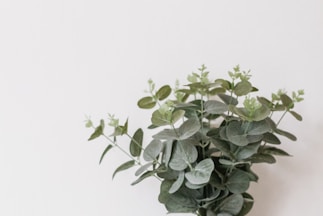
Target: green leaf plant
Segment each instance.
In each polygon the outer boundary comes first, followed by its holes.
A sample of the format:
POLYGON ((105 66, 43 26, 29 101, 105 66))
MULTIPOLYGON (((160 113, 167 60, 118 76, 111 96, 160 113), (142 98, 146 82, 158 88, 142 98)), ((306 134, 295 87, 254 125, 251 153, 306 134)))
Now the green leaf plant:
POLYGON ((285 137, 293 141, 297 140, 295 135, 280 128, 280 123, 286 114, 290 114, 297 120, 301 121, 303 117, 294 110, 295 104, 303 100, 304 91, 300 90, 289 95, 283 89, 271 95, 271 99, 254 95, 258 90, 250 81, 251 73, 240 70, 239 66, 234 67, 229 73, 229 80, 223 79, 210 79, 207 69, 203 64, 198 73, 193 73, 188 76, 188 84, 180 86, 178 80, 174 88, 164 85, 157 90, 154 81, 150 80, 148 94, 137 101, 139 108, 152 110, 150 116, 151 124, 146 126, 147 130, 156 131, 148 143, 144 143, 144 129, 138 128, 132 135, 128 131, 128 119, 122 125, 114 115, 109 115, 108 124, 111 129, 110 135, 106 135, 105 120, 100 120, 99 126, 93 126, 92 120, 87 120, 86 126, 95 129, 88 140, 104 137, 109 141, 100 158, 100 163, 111 149, 117 148, 129 157, 129 160, 117 167, 113 175, 130 168, 137 167, 135 174, 138 178, 132 182, 132 186, 149 177, 153 177, 160 181, 160 193, 158 197, 159 202, 164 204, 169 213, 191 213, 201 216, 246 216, 253 206, 253 197, 247 192, 251 182, 257 182, 258 176, 251 170, 253 163, 267 163, 271 164, 276 162, 276 156, 290 156, 287 152, 277 147, 281 142, 281 137, 285 137), (121 136, 129 137, 129 148, 119 145, 118 141, 121 136))

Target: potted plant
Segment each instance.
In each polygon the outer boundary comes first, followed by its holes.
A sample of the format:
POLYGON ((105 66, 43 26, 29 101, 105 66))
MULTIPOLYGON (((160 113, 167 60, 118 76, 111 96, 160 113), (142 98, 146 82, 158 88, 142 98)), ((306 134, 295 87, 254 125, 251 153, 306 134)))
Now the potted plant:
POLYGON ((220 79, 211 80, 205 66, 203 64, 197 73, 193 73, 188 76, 188 83, 181 88, 177 81, 173 89, 168 84, 156 89, 154 81, 149 81, 149 95, 140 99, 137 105, 143 109, 153 109, 150 116, 151 124, 136 130, 133 134, 128 132, 128 119, 122 125, 113 115, 109 115, 108 125, 112 127, 110 132, 105 133, 105 120, 101 120, 99 125, 94 126, 91 120, 87 120, 87 127, 93 127, 94 131, 88 140, 92 140, 103 136, 110 142, 101 155, 100 163, 111 148, 118 148, 129 156, 129 160, 119 166, 113 174, 113 178, 118 172, 137 166, 135 174, 138 178, 131 184, 134 185, 149 177, 154 177, 160 184, 159 202, 164 204, 169 213, 191 213, 201 216, 246 216, 253 206, 253 197, 247 192, 251 181, 258 181, 258 176, 252 170, 252 165, 256 163, 275 163, 275 156, 289 156, 288 152, 276 147, 281 143, 280 135, 295 141, 296 137, 288 131, 281 129, 279 124, 286 114, 290 114, 300 121, 303 117, 293 110, 295 103, 302 101, 304 92, 300 90, 289 95, 281 90, 271 96, 271 100, 261 96, 253 96, 258 90, 250 81, 250 72, 241 71, 238 65, 229 74, 230 80, 220 79), (129 148, 125 149, 124 145, 120 146, 118 140, 120 136, 127 136, 129 140, 129 148), (143 143, 145 130, 156 130, 147 143, 143 143))

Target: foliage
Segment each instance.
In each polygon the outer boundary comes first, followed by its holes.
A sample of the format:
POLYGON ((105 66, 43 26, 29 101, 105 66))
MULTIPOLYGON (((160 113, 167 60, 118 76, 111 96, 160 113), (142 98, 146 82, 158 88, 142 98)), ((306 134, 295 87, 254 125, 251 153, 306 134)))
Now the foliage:
POLYGON ((294 104, 303 100, 303 90, 293 92, 291 96, 281 90, 272 95, 271 100, 260 96, 252 98, 252 94, 259 90, 250 83, 250 72, 240 71, 239 66, 235 67, 232 72, 229 72, 230 80, 221 79, 211 80, 205 66, 203 64, 198 73, 193 73, 188 76, 189 83, 180 88, 177 80, 175 88, 165 85, 157 89, 153 81, 149 80, 149 95, 140 99, 137 105, 143 109, 152 109, 150 130, 158 130, 152 137, 148 144, 143 144, 144 131, 140 127, 131 136, 128 131, 128 119, 123 125, 119 124, 119 120, 110 114, 108 125, 114 128, 110 136, 104 134, 105 123, 102 119, 99 125, 94 127, 90 119, 86 122, 88 127, 93 127, 94 131, 89 140, 104 136, 110 142, 104 151, 100 159, 100 163, 109 150, 116 147, 129 156, 130 160, 120 165, 113 174, 113 178, 118 172, 137 166, 138 168, 135 174, 139 178, 131 184, 134 185, 149 177, 154 177, 161 182, 160 187, 159 202, 164 204, 169 213, 194 213, 201 216, 243 216, 249 212, 253 204, 253 197, 247 193, 250 183, 258 180, 258 176, 250 169, 254 163, 276 163, 275 156, 290 156, 287 152, 277 147, 281 142, 279 137, 283 136, 296 141, 295 136, 289 132, 279 128, 279 124, 287 112, 298 120, 302 120, 301 115, 294 111, 294 104), (118 136, 126 136, 130 139, 129 150, 125 149, 118 144, 118 136), (272 114, 282 113, 280 118, 276 122, 272 114), (242 98, 243 102, 238 101, 242 98))

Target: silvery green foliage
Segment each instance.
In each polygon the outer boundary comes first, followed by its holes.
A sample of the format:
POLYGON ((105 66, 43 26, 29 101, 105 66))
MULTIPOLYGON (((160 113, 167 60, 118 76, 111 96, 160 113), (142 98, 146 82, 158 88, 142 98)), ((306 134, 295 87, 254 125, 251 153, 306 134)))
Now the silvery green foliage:
POLYGON ((158 201, 164 204, 169 213, 193 213, 200 216, 242 216, 247 214, 253 206, 253 198, 247 191, 251 181, 258 181, 258 176, 250 169, 254 163, 275 163, 275 156, 289 156, 284 150, 277 148, 280 143, 280 137, 284 136, 294 141, 296 137, 289 132, 278 127, 282 118, 289 113, 298 120, 302 120, 301 116, 293 110, 295 103, 302 100, 303 91, 293 92, 291 97, 281 90, 276 94, 272 94, 271 100, 261 96, 255 97, 251 96, 259 90, 251 84, 249 72, 240 71, 239 66, 235 67, 233 72, 229 72, 230 80, 221 79, 211 80, 204 64, 199 71, 188 76, 189 83, 180 88, 178 82, 175 88, 165 85, 157 90, 153 81, 149 80, 149 95, 142 98, 138 101, 138 106, 143 109, 154 109, 150 117, 151 123, 146 130, 156 130, 148 144, 143 144, 144 130, 139 128, 131 136, 128 132, 128 119, 123 125, 119 125, 119 120, 110 114, 108 125, 114 128, 110 136, 104 135, 105 121, 101 120, 99 125, 95 127, 89 119, 86 126, 94 128, 94 133, 90 136, 89 141, 103 135, 110 142, 100 157, 100 163, 110 149, 117 147, 129 156, 130 160, 120 165, 113 174, 113 178, 118 172, 137 166, 135 174, 138 178, 131 184, 134 185, 149 177, 154 177, 161 181, 158 201), (130 138, 129 150, 123 149, 118 143, 119 136, 126 136, 130 138), (281 113, 276 122, 273 117, 275 113, 281 113))

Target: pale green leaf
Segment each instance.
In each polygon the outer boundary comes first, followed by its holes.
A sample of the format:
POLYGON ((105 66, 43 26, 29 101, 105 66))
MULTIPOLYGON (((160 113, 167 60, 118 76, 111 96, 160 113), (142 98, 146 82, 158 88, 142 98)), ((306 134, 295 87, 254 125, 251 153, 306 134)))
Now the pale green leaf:
POLYGON ((248 135, 261 135, 265 133, 270 131, 271 129, 270 125, 268 124, 266 120, 260 120, 262 121, 258 121, 249 123, 248 131, 248 135))
POLYGON ((146 164, 141 166, 142 167, 139 167, 135 173, 135 176, 139 176, 140 175, 144 172, 148 170, 148 168, 149 168, 155 163, 152 162, 150 162, 146 164))
POLYGON ((151 161, 156 160, 157 156, 161 153, 164 147, 163 143, 159 140, 154 139, 154 140, 151 141, 145 149, 143 155, 144 160, 149 161, 151 161))
POLYGON ((184 171, 181 171, 178 176, 176 181, 174 182, 169 190, 169 194, 170 192, 171 194, 176 192, 182 185, 183 184, 185 175, 183 174, 185 174, 184 171))
MULTIPOLYGON (((171 116, 166 115, 169 113, 162 113, 158 110, 155 110, 152 114, 151 121, 153 125, 158 126, 162 126, 169 125, 171 121, 171 116)), ((168 114, 171 115, 171 113, 168 114)))
POLYGON ((137 180, 131 183, 131 185, 135 185, 139 183, 143 180, 149 177, 154 175, 156 172, 154 171, 148 171, 144 173, 137 179, 137 180))
POLYGON ((178 142, 173 145, 175 145, 174 148, 171 160, 170 159, 169 166, 173 169, 179 171, 181 171, 187 168, 188 164, 195 162, 198 156, 198 154, 197 150, 195 146, 189 142, 185 141, 178 141, 178 142))
POLYGON ((177 110, 173 112, 172 115, 171 120, 171 124, 174 124, 179 120, 185 115, 185 111, 183 110, 177 110))
POLYGON ((170 140, 179 139, 177 130, 176 131, 172 129, 165 129, 152 136, 155 139, 166 140, 170 140))
POLYGON ((214 169, 214 164, 212 159, 208 158, 201 161, 196 165, 192 171, 185 173, 185 176, 187 180, 193 184, 202 184, 207 183, 210 179, 211 174, 214 169))
POLYGON ((226 131, 226 135, 229 140, 229 141, 238 146, 244 146, 248 144, 249 142, 247 138, 247 134, 244 134, 244 132, 242 128, 241 127, 241 123, 237 121, 231 121, 229 125, 227 126, 226 131))
POLYGON ((206 102, 205 101, 204 108, 204 109, 207 113, 212 114, 221 114, 227 111, 228 111, 228 106, 225 104, 219 101, 214 100, 210 100, 206 102))
POLYGON ((179 139, 184 140, 190 137, 200 130, 200 124, 197 118, 193 118, 186 120, 179 128, 178 130, 179 134, 179 139))

